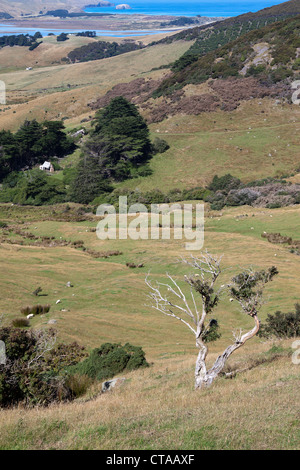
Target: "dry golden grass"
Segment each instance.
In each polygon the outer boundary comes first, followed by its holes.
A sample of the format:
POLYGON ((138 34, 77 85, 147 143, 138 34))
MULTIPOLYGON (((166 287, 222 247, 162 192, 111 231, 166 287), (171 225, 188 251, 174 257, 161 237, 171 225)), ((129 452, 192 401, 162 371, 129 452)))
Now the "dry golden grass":
POLYGON ((295 175, 294 176, 289 178, 288 181, 292 182, 293 183, 300 184, 300 173, 299 173, 295 175))
MULTIPOLYGON (((4 313, 6 322, 19 315, 19 309, 32 302, 34 289, 42 286, 45 301, 52 306, 49 314, 32 320, 32 327, 45 327, 49 319, 56 319, 59 339, 68 342, 76 340, 89 348, 97 347, 104 342, 129 342, 143 347, 148 361, 154 363, 149 369, 126 374, 126 384, 110 394, 94 397, 99 387, 90 391, 90 395, 73 403, 54 406, 47 408, 2 410, 0 414, 0 449, 296 449, 299 445, 298 425, 299 411, 299 366, 293 364, 287 354, 273 362, 262 364, 229 380, 220 377, 211 389, 197 393, 193 391, 193 371, 196 354, 194 339, 183 325, 163 316, 147 306, 145 276, 150 270, 152 279, 163 279, 167 270, 180 280, 187 271, 177 260, 188 255, 181 241, 99 241, 89 229, 98 222, 58 222, 49 220, 52 208, 21 208, 13 206, 8 213, 0 209, 0 220, 19 223, 25 220, 28 230, 36 234, 84 241, 86 247, 98 251, 120 250, 123 254, 108 260, 94 259, 85 253, 68 247, 51 248, 1 244, 0 313, 4 313), (145 263, 145 268, 132 270, 126 267, 126 262, 145 263), (65 286, 69 280, 75 286, 70 289, 65 286)), ((153 177, 130 181, 123 185, 146 190, 158 187, 165 190, 175 186, 186 187, 205 184, 218 172, 235 172, 244 177, 269 176, 275 162, 274 172, 292 170, 297 163, 298 108, 289 106, 275 107, 273 100, 263 100, 266 114, 262 115, 258 99, 231 113, 220 112, 196 117, 178 116, 151 127, 152 134, 163 136, 172 144, 171 151, 152 160, 153 177), (269 147, 278 150, 278 158, 272 162, 265 157, 269 147), (257 139, 249 140, 249 126, 255 131, 257 139), (243 148, 242 156, 236 147, 243 148)), ((69 128, 90 114, 87 104, 116 84, 141 76, 159 77, 166 72, 149 70, 176 59, 189 47, 189 43, 179 43, 176 50, 171 46, 159 46, 106 60, 68 66, 55 66, 27 72, 6 73, 10 100, 23 99, 27 103, 10 105, 11 109, 0 113, 0 127, 14 130, 27 118, 70 118, 65 121, 69 128)), ((272 245, 260 236, 262 232, 280 232, 295 239, 300 238, 299 206, 273 210, 244 207, 225 209, 220 213, 206 212, 205 249, 217 254, 223 254, 224 281, 249 265, 259 269, 277 265, 279 275, 266 290, 267 302, 261 313, 262 320, 277 310, 289 311, 300 298, 300 272, 299 257, 283 246, 272 245), (237 217, 247 214, 242 220, 237 217)), ((242 315, 237 306, 225 298, 214 314, 221 326, 222 338, 210 348, 209 364, 232 340, 232 330, 238 328, 247 329, 252 327, 250 319, 242 315)), ((232 357, 232 363, 243 366, 254 362, 257 354, 266 354, 273 344, 255 338, 232 357)), ((284 341, 279 344, 286 350, 291 347, 292 341, 284 341)), ((190 86, 188 91, 191 96, 197 90, 190 86)))
MULTIPOLYGON (((108 260, 95 260, 84 253, 69 247, 57 248, 30 247, 2 244, 0 248, 1 271, 0 290, 6 294, 0 298, 0 311, 5 312, 7 321, 16 316, 18 308, 32 302, 32 291, 39 286, 43 287, 44 298, 52 307, 49 314, 33 319, 32 327, 44 327, 50 318, 56 319, 59 339, 69 342, 76 340, 90 348, 98 346, 104 342, 129 342, 143 347, 148 361, 153 363, 150 368, 126 374, 125 385, 106 395, 99 395, 100 384, 92 389, 87 396, 72 403, 59 405, 48 408, 2 410, 0 414, 0 449, 7 449, 294 449, 298 448, 299 386, 299 366, 292 363, 288 350, 292 344, 292 339, 275 343, 285 350, 276 361, 263 363, 231 380, 219 378, 210 389, 199 392, 193 391, 193 372, 197 351, 194 345, 194 338, 184 326, 147 307, 145 276, 150 269, 152 279, 163 279, 167 270, 180 280, 187 269, 176 262, 180 255, 188 256, 180 241, 99 241, 94 233, 88 231, 96 222, 72 222, 38 221, 40 209, 36 209, 36 221, 31 210, 27 229, 37 235, 53 235, 73 240, 83 240, 87 247, 101 251, 119 249, 124 255, 108 260), (145 268, 130 271, 126 266, 127 261, 144 262, 145 268), (70 289, 65 286, 69 280, 75 286, 70 289)), ((278 309, 289 311, 300 297, 300 268, 298 256, 291 253, 285 247, 272 245, 260 236, 264 228, 268 231, 283 231, 292 236, 300 231, 299 207, 295 207, 273 210, 246 208, 225 209, 221 214, 207 212, 205 248, 214 253, 224 254, 223 263, 226 280, 249 264, 258 269, 276 265, 280 273, 268 288, 266 294, 268 301, 263 308, 261 319, 278 309), (237 220, 238 216, 247 213, 250 217, 237 220)), ((237 328, 248 329, 252 327, 250 319, 244 316, 235 305, 224 298, 215 314, 221 325, 222 338, 210 347, 209 365, 232 340, 232 331, 237 328)), ((273 341, 263 342, 257 337, 233 355, 230 361, 233 367, 243 368, 254 363, 258 355, 265 355, 273 345, 273 341)), ((28 219, 26 209, 13 207, 13 218, 19 221, 28 219)), ((0 219, 10 221, 5 217, 3 212, 0 219)))
MULTIPOLYGON (((47 409, 38 408, 30 410, 21 408, 1 412, 0 419, 1 428, 0 449, 105 449, 112 450, 131 449, 182 450, 257 449, 261 450, 280 449, 297 449, 299 442, 299 430, 298 425, 299 409, 297 403, 299 396, 299 366, 293 365, 290 357, 283 357, 270 364, 246 372, 231 380, 219 379, 210 389, 198 392, 193 391, 193 377, 194 357, 190 355, 183 358, 163 358, 148 369, 127 374, 125 385, 99 397, 94 389, 95 398, 80 399, 75 403, 53 406, 47 409)), ((256 353, 263 353, 270 348, 271 344, 262 344, 256 348, 256 353)), ((289 347, 289 342, 285 342, 282 346, 289 347)), ((244 358, 240 353, 239 360, 243 362, 244 358)))
POLYGON ((0 49, 0 73, 5 73, 9 71, 24 70, 28 67, 33 67, 37 68, 42 67, 51 66, 55 64, 59 64, 62 58, 66 57, 68 53, 76 48, 96 41, 95 39, 83 37, 70 36, 68 41, 60 43, 56 41, 56 37, 46 37, 42 39, 42 44, 31 52, 27 47, 14 46, 12 50, 11 46, 0 49))
POLYGON ((167 73, 163 71, 150 72, 152 69, 168 64, 181 56, 190 46, 189 42, 182 41, 177 44, 175 49, 173 44, 155 46, 148 49, 144 49, 107 59, 82 63, 44 67, 28 71, 24 70, 0 75, 0 79, 4 80, 6 84, 8 105, 0 113, 0 128, 16 130, 26 119, 67 119, 65 123, 77 123, 91 110, 87 105, 109 90, 113 85, 124 82, 128 82, 139 77, 149 77, 157 78, 167 73))
MULTIPOLYGON (((144 347, 148 356, 155 360, 161 353, 191 351, 195 349, 189 333, 181 326, 147 307, 147 290, 144 280, 149 270, 153 279, 162 279, 167 271, 181 279, 187 271, 177 260, 182 256, 189 256, 181 240, 119 240, 99 241, 94 233, 87 231, 90 227, 96 226, 97 222, 40 222, 36 220, 29 223, 28 230, 36 235, 62 237, 72 241, 83 240, 86 247, 98 251, 118 250, 124 254, 108 259, 94 259, 84 252, 67 247, 49 248, 3 244, 0 248, 0 257, 3 274, 0 278, 0 290, 6 293, 0 301, 0 309, 10 319, 16 316, 20 308, 32 303, 32 292, 40 285, 47 296, 43 299, 52 306, 50 313, 45 316, 45 320, 33 319, 32 326, 39 326, 51 317, 58 320, 57 326, 60 337, 66 341, 77 340, 89 347, 96 347, 105 341, 138 343, 144 347), (131 270, 126 267, 126 262, 144 263, 145 267, 141 269, 131 270), (73 289, 65 288, 68 281, 75 285, 73 289), (63 303, 56 305, 58 298, 63 303)), ((300 298, 300 287, 299 283, 300 269, 298 256, 289 252, 287 247, 272 244, 260 237, 263 231, 280 233, 296 238, 300 228, 299 207, 271 210, 266 209, 240 208, 224 210, 222 216, 212 219, 206 213, 205 249, 217 254, 224 254, 223 263, 225 270, 222 283, 245 267, 251 266, 260 269, 276 265, 280 274, 267 290, 268 301, 262 310, 262 318, 278 309, 289 311, 300 298), (248 213, 248 217, 237 221, 237 216, 248 213), (288 294, 285 287, 288 281, 289 287, 288 294)), ((233 328, 251 328, 251 321, 242 315, 238 308, 225 299, 215 313, 221 324, 223 337, 218 348, 227 347, 233 328)), ((23 210, 23 218, 27 212, 23 210)))
MULTIPOLYGON (((254 181, 261 178, 287 176, 295 172, 300 166, 297 136, 299 131, 299 108, 293 105, 275 106, 274 100, 266 98, 262 100, 252 100, 241 104, 239 108, 232 112, 219 111, 211 113, 203 113, 198 116, 177 115, 151 125, 152 137, 157 136, 166 140, 171 148, 163 154, 155 155, 149 164, 154 173, 150 177, 124 181, 120 186, 128 189, 146 191, 153 189, 158 189, 164 192, 176 188, 184 189, 199 186, 205 187, 210 183, 215 175, 221 176, 230 173, 246 182, 254 181)), ((197 87, 189 87, 187 92, 194 93, 197 87)))

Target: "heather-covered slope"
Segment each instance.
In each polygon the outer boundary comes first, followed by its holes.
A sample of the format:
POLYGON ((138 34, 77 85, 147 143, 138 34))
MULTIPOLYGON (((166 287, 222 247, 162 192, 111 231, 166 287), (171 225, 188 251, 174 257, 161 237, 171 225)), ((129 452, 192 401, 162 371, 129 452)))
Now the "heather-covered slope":
POLYGON ((173 69, 177 71, 182 69, 198 59, 202 55, 215 50, 248 33, 264 27, 273 23, 284 20, 293 16, 300 15, 300 0, 290 0, 290 1, 268 8, 259 11, 255 13, 248 13, 209 25, 188 29, 181 32, 170 37, 164 38, 159 42, 173 42, 179 40, 193 40, 195 41, 188 51, 184 55, 184 56, 175 63, 173 69))
POLYGON ((181 88, 190 83, 202 83, 209 79, 226 79, 230 77, 242 77, 246 75, 259 76, 263 75, 264 83, 270 85, 281 82, 286 79, 298 75, 299 63, 298 56, 300 44, 300 15, 250 32, 229 43, 197 58, 193 57, 191 63, 184 57, 178 60, 173 66, 174 73, 163 82, 155 93, 156 97, 162 94, 169 94, 181 88))

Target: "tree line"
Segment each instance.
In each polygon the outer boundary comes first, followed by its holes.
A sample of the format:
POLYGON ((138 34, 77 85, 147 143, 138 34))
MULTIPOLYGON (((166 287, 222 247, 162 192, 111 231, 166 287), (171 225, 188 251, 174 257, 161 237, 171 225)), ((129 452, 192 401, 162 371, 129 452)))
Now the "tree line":
POLYGON ((64 124, 60 121, 47 121, 40 123, 35 120, 29 121, 27 119, 14 135, 11 131, 4 130, 0 131, 0 182, 2 182, 2 191, 0 191, 0 201, 35 205, 52 204, 66 201, 66 193, 64 184, 53 180, 44 173, 34 167, 48 160, 53 161, 54 165, 57 159, 65 156, 73 152, 77 148, 72 139, 68 137, 64 131, 64 124))
POLYGON ((92 133, 84 145, 82 157, 77 168, 77 172, 71 188, 71 197, 74 202, 87 203, 104 193, 108 193, 113 190, 112 183, 116 181, 121 181, 132 177, 134 172, 144 167, 152 156, 153 150, 149 136, 149 130, 146 123, 135 106, 122 97, 112 99, 109 105, 97 112, 92 133))
POLYGON ((40 32, 37 32, 33 35, 26 34, 14 35, 5 35, 0 37, 0 47, 11 46, 9 47, 17 46, 21 46, 30 47, 34 46, 34 48, 41 44, 37 42, 37 39, 43 38, 40 32))
POLYGON ((142 45, 132 42, 121 44, 114 42, 98 41, 93 43, 79 47, 70 52, 67 57, 71 62, 84 62, 93 60, 97 60, 111 57, 129 52, 140 49, 146 47, 142 45))
POLYGON ((2 182, 2 191, 0 191, 0 202, 9 202, 34 205, 51 204, 68 201, 89 204, 96 198, 107 196, 114 190, 113 183, 127 179, 148 174, 150 170, 147 164, 154 153, 165 151, 168 147, 165 141, 151 143, 148 126, 135 106, 122 97, 116 97, 107 106, 96 113, 93 128, 81 149, 81 156, 78 165, 65 169, 63 179, 52 178, 35 167, 47 159, 57 165, 57 159, 62 158, 74 152, 76 145, 71 137, 66 135, 64 126, 61 121, 47 121, 40 123, 35 120, 25 122, 14 135, 11 131, 1 130, 0 135, 0 182, 2 182))
POLYGON ((0 131, 0 181, 7 177, 11 172, 29 169, 49 158, 58 157, 60 158, 73 152, 76 148, 74 142, 64 133, 64 124, 60 121, 47 121, 40 123, 35 120, 26 120, 16 133, 4 130, 0 131))

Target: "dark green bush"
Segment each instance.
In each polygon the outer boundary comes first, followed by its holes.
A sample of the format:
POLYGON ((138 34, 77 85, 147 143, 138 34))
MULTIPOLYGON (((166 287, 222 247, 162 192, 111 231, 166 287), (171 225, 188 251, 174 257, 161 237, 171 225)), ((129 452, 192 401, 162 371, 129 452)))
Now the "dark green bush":
POLYGON ((108 379, 125 370, 129 371, 148 366, 148 364, 145 358, 145 354, 142 348, 134 346, 128 343, 123 346, 121 344, 103 343, 100 348, 97 348, 92 351, 89 357, 82 362, 71 368, 69 370, 70 375, 78 374, 87 376, 93 379, 102 380, 108 379))
POLYGON ((93 60, 99 60, 119 55, 136 50, 140 49, 144 47, 143 45, 129 42, 119 44, 115 42, 97 41, 80 47, 73 50, 69 53, 66 59, 74 63, 77 62, 85 62, 93 60))
POLYGON ((206 189, 199 187, 197 188, 196 188, 188 190, 184 190, 182 200, 202 200, 207 201, 210 195, 211 195, 211 191, 208 189, 206 189))
POLYGON ((42 42, 42 41, 40 42, 36 42, 32 43, 30 47, 29 46, 29 51, 32 51, 38 47, 42 42))
MULTIPOLYGON (((137 171, 136 176, 141 177, 146 177, 152 175, 153 171, 152 170, 148 164, 145 164, 137 169, 137 171)), ((134 174, 131 175, 134 177, 134 174)))
POLYGON ((221 334, 219 332, 219 325, 217 320, 213 319, 211 319, 209 325, 208 329, 207 329, 202 338, 205 343, 213 342, 220 338, 221 336, 221 334))
POLYGON ((6 351, 6 364, 0 366, 0 407, 7 407, 22 402, 28 404, 38 404, 47 405, 51 403, 74 398, 73 393, 67 383, 68 376, 66 372, 66 368, 76 364, 86 355, 83 348, 76 343, 68 345, 63 344, 51 349, 51 345, 55 342, 55 331, 51 329, 43 331, 39 330, 35 331, 26 329, 10 327, 2 327, 0 331, 0 340, 4 342, 6 351))
POLYGON ((257 76, 265 72, 266 72, 266 67, 264 65, 260 65, 254 66, 256 65, 251 65, 247 72, 247 76, 257 76))
POLYGON ((274 315, 268 314, 267 318, 265 323, 261 325, 258 335, 265 338, 275 337, 280 338, 290 338, 300 336, 300 305, 298 302, 295 306, 295 312, 290 312, 285 314, 279 311, 277 311, 274 315))
POLYGON ((282 203, 278 202, 275 202, 267 204, 266 208, 267 207, 269 209, 275 209, 283 207, 282 203))
POLYGON ((153 153, 155 154, 159 153, 163 153, 169 149, 170 147, 168 143, 163 139, 156 137, 153 142, 152 145, 153 153))
POLYGON ((217 201, 210 204, 210 209, 214 211, 219 211, 223 209, 225 204, 221 201, 217 201))
POLYGON ((274 69, 270 75, 270 78, 273 83, 276 83, 284 80, 290 77, 293 73, 291 69, 286 67, 282 67, 284 66, 280 67, 276 68, 278 69, 274 69))
POLYGON ((232 206, 251 205, 260 195, 261 194, 257 191, 253 190, 249 188, 242 188, 242 189, 230 191, 226 199, 226 205, 228 206, 232 206))
POLYGON ((57 40, 58 42, 62 42, 68 40, 69 38, 67 33, 61 33, 61 34, 57 36, 57 40))
POLYGON ((240 186, 241 182, 238 178, 235 177, 230 174, 227 174, 219 178, 216 174, 208 187, 208 189, 215 192, 218 191, 223 191, 226 193, 233 189, 237 189, 240 186))
POLYGON ((210 202, 210 206, 211 210, 218 210, 216 211, 223 209, 226 203, 226 197, 223 193, 219 192, 213 194, 208 198, 208 202, 210 202))

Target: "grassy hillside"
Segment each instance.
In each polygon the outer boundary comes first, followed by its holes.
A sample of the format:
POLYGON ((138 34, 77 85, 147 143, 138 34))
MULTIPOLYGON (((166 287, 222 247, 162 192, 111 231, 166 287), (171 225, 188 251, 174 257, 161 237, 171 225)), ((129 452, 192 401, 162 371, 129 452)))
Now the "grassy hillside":
POLYGON ((47 12, 48 10, 65 9, 72 11, 81 11, 81 7, 85 5, 85 2, 82 0, 52 0, 48 1, 42 0, 32 0, 29 5, 26 0, 9 1, 7 0, 0 0, 0 11, 10 13, 14 18, 22 15, 37 15, 42 11, 47 12))
POLYGON ((57 42, 55 37, 52 36, 43 38, 42 43, 40 46, 31 52, 28 47, 24 47, 14 46, 13 53, 13 61, 11 60, 12 54, 12 49, 9 47, 4 47, 0 49, 0 73, 3 73, 19 71, 23 71, 28 67, 45 67, 60 64, 62 58, 67 56, 72 50, 78 47, 95 42, 95 39, 84 37, 78 37, 71 35, 68 41, 64 42, 57 42))
MULTIPOLYGON (((21 315, 20 309, 37 302, 51 305, 50 312, 30 319, 31 328, 49 328, 52 319, 60 341, 67 343, 76 341, 90 351, 104 343, 130 343, 143 348, 150 368, 122 374, 126 381, 112 392, 101 394, 101 383, 94 384, 85 395, 69 403, 54 404, 48 407, 0 409, 0 450, 49 449, 169 450, 272 449, 295 450, 299 448, 299 365, 292 363, 293 339, 268 340, 255 337, 231 356, 226 370, 244 370, 230 380, 221 374, 210 389, 194 392, 194 373, 197 350, 194 337, 182 323, 163 315, 151 307, 145 277, 163 282, 168 271, 188 295, 184 277, 192 270, 178 260, 190 257, 183 240, 167 240, 98 240, 95 231, 99 219, 86 207, 70 203, 51 206, 20 206, 16 204, 0 204, 0 320, 5 326, 21 315), (32 294, 39 286, 43 290, 38 298, 32 294), (131 263, 142 266, 133 270, 127 266, 131 263)), ((158 136, 171 146, 165 153, 155 155, 149 163, 153 174, 114 184, 118 189, 142 192, 153 190, 167 191, 207 186, 215 176, 231 174, 246 183, 266 177, 281 177, 295 183, 300 183, 299 129, 299 107, 291 103, 291 76, 270 82, 270 74, 283 68, 298 74, 299 18, 292 18, 249 33, 185 66, 173 76, 166 64, 174 63, 188 51, 192 42, 184 40, 165 42, 115 57, 83 63, 61 64, 60 60, 76 47, 92 43, 95 39, 72 37, 64 43, 57 43, 54 37, 45 38, 43 44, 29 54, 26 48, 3 48, 0 52, 0 77, 7 85, 7 104, 0 107, 0 128, 16 131, 25 120, 63 120, 68 131, 84 126, 89 130, 96 111, 113 96, 123 95, 135 102, 149 124, 152 141, 158 136), (259 74, 247 75, 248 70, 260 64, 259 74), (160 82, 164 84, 154 100, 152 92, 160 82), (235 71, 234 77, 224 71, 235 71)), ((223 274, 218 282, 223 285, 245 268, 264 269, 276 266, 280 274, 267 286, 260 316, 262 322, 277 311, 290 312, 300 300, 300 274, 299 251, 284 243, 270 243, 263 233, 276 233, 300 241, 300 204, 274 209, 245 206, 227 207, 215 212, 206 202, 204 249, 222 257, 223 274)), ((224 295, 214 313, 222 335, 216 342, 209 344, 208 367, 234 340, 234 331, 252 329, 252 319, 242 313, 237 302, 224 295)), ((259 13, 255 21, 270 14, 286 15, 298 13, 298 0, 259 13)), ((60 163, 62 168, 78 163, 79 148, 60 163)), ((62 181, 63 171, 48 176, 54 182, 62 181)), ((252 14, 243 16, 251 22, 252 14)))
MULTIPOLYGON (((229 172, 246 182, 264 177, 290 175, 300 168, 297 146, 297 137, 299 124, 298 107, 277 100, 275 96, 253 99, 255 89, 245 85, 247 101, 243 101, 243 95, 237 98, 237 110, 226 111, 221 108, 228 106, 227 97, 231 98, 242 89, 238 82, 233 90, 228 83, 220 81, 185 86, 183 98, 190 104, 187 108, 180 108, 181 101, 169 102, 169 97, 149 100, 140 108, 144 116, 151 121, 156 110, 160 112, 165 108, 170 117, 150 126, 153 138, 159 136, 168 141, 170 148, 166 153, 155 156, 150 163, 153 172, 152 176, 126 181, 121 187, 144 190, 155 189, 166 190, 207 185, 215 174, 221 175, 229 172), (221 99, 220 104, 207 114, 204 109, 197 111, 195 105, 200 96, 221 99)), ((114 85, 120 84, 118 93, 122 94, 122 83, 129 83, 138 78, 160 80, 169 73, 165 70, 152 70, 179 57, 188 47, 188 43, 184 41, 171 44, 162 44, 116 57, 85 63, 34 67, 32 71, 21 70, 2 74, 0 78, 6 80, 8 103, 0 113, 0 127, 15 130, 29 117, 39 119, 63 119, 68 129, 79 126, 82 119, 90 119, 94 114, 89 105, 105 94, 114 85)), ((67 48, 84 41, 94 41, 94 39, 71 37, 70 41, 57 46, 54 38, 48 38, 35 52, 39 63, 50 61, 56 49, 61 56, 65 56, 67 48)), ((18 48, 14 47, 14 54, 18 55, 18 48)), ((0 53, 6 53, 4 48, 0 53)))
MULTIPOLYGON (((158 189, 164 192, 176 188, 182 189, 208 185, 216 174, 220 176, 230 173, 246 182, 270 176, 277 177, 299 172, 300 164, 297 136, 299 125, 299 111, 295 105, 279 105, 273 100, 266 98, 261 100, 257 99, 245 102, 236 110, 231 112, 219 111, 208 113, 202 113, 197 116, 185 115, 176 115, 167 119, 162 122, 150 125, 153 139, 157 136, 166 140, 171 148, 165 153, 156 155, 150 162, 150 166, 153 171, 151 176, 126 181, 117 186, 134 190, 147 191, 153 189, 158 189)), ((199 87, 190 87, 190 93, 197 93, 199 87)))
POLYGON ((187 55, 198 56, 222 46, 253 30, 262 28, 269 24, 300 14, 300 0, 291 0, 275 6, 263 9, 255 13, 247 13, 234 17, 229 18, 211 25, 206 25, 189 29, 176 34, 169 38, 164 38, 159 42, 171 42, 184 39, 188 41, 196 38, 196 42, 186 54, 187 55))
MULTIPOLYGON (((52 214, 61 212, 60 207, 24 208, 16 206, 12 209, 2 205, 0 209, 1 220, 10 224, 15 223, 22 229, 39 236, 53 236, 57 239, 63 238, 71 241, 82 240, 87 248, 102 252, 118 250, 124 254, 107 259, 94 259, 88 253, 69 247, 32 246, 27 238, 20 244, 21 237, 13 230, 10 236, 3 241, 0 248, 2 271, 0 283, 2 292, 7 292, 1 300, 1 310, 8 320, 18 315, 19 308, 34 301, 32 293, 36 287, 41 286, 47 302, 51 304, 51 311, 43 318, 35 317, 32 323, 34 327, 43 325, 46 320, 53 318, 58 320, 57 327, 61 338, 68 340, 75 339, 89 347, 95 347, 102 341, 122 342, 127 341, 143 345, 151 360, 157 358, 163 352, 173 352, 181 350, 194 351, 194 343, 189 332, 184 330, 181 325, 149 309, 146 295, 145 276, 150 270, 152 279, 162 278, 166 272, 172 272, 178 280, 190 270, 177 261, 182 256, 190 256, 181 240, 148 241, 118 240, 100 241, 90 229, 97 226, 97 217, 90 221, 76 222, 63 221, 65 214, 59 218, 52 214), (145 263, 144 267, 136 270, 127 268, 126 262, 145 263), (74 285, 73 289, 65 288, 68 281, 74 285), (7 244, 8 239, 17 244, 7 244), (56 305, 58 298, 62 302, 56 305)), ((299 207, 294 207, 270 210, 245 207, 224 210, 220 213, 206 210, 205 248, 216 254, 224 254, 223 264, 226 269, 222 282, 243 266, 266 267, 275 263, 281 273, 268 289, 269 300, 263 308, 262 319, 275 309, 290 310, 299 298, 300 291, 298 280, 299 269, 298 255, 289 252, 288 247, 272 244, 260 236, 264 232, 278 232, 297 240, 299 236, 299 207), (287 293, 284 288, 288 278, 290 287, 287 293)), ((223 335, 219 347, 224 346, 231 336, 231 329, 235 327, 247 327, 251 322, 239 312, 239 306, 224 300, 217 309, 217 317, 220 321, 223 335)))
MULTIPOLYGON (((152 69, 176 60, 189 47, 185 41, 172 45, 161 45, 136 51, 123 55, 103 60, 67 65, 53 65, 49 67, 34 68, 30 71, 22 70, 15 72, 1 73, 0 79, 5 81, 7 90, 7 106, 3 107, 0 113, 0 127, 7 129, 16 129, 25 119, 31 117, 42 121, 46 116, 51 119, 66 118, 77 125, 82 118, 88 117, 91 113, 88 105, 110 89, 112 85, 126 81, 130 81, 133 77, 162 76, 165 72, 160 70, 151 72, 152 69)), ((65 49, 69 44, 64 43, 58 49, 58 58, 65 54, 65 49)), ((33 53, 37 53, 37 58, 42 59, 39 52, 40 45, 33 53)), ((86 38, 76 38, 76 40, 86 40, 86 38)))
MULTIPOLYGON (((112 393, 99 396, 94 400, 41 409, 25 410, 21 408, 2 412, 0 445, 0 449, 65 450, 154 450, 173 450, 177 451, 196 450, 297 450, 299 441, 296 399, 299 389, 298 366, 293 365, 284 352, 281 357, 273 362, 250 371, 233 380, 220 379, 213 390, 207 390, 200 394, 193 393, 191 376, 194 366, 192 357, 166 355, 142 375, 137 372, 129 373, 125 385, 112 393)), ((256 346, 258 355, 268 357, 272 344, 256 346)), ((247 360, 245 356, 240 356, 237 362, 244 365, 247 360)), ((288 349, 290 345, 286 341, 280 348, 288 349)))
MULTIPOLYGON (((15 207, 7 211, 7 206, 0 206, 0 219, 10 224, 14 222, 36 235, 61 236, 71 240, 83 240, 87 247, 99 250, 119 249, 123 255, 105 260, 97 260, 82 252, 68 247, 51 248, 2 243, 0 247, 1 269, 0 286, 5 295, 0 302, 0 307, 6 322, 16 316, 20 307, 32 302, 32 290, 40 285, 52 310, 42 318, 37 317, 31 322, 34 327, 44 326, 50 318, 57 320, 58 337, 69 342, 76 340, 90 348, 99 346, 103 342, 129 342, 144 347, 148 361, 154 363, 147 371, 127 373, 125 385, 112 393, 86 402, 87 397, 70 404, 30 410, 20 409, 1 411, 1 432, 0 449, 45 449, 49 448, 98 449, 297 449, 297 395, 299 388, 298 366, 292 364, 290 354, 292 341, 276 342, 266 341, 254 339, 232 357, 231 366, 241 368, 251 364, 254 368, 230 381, 220 377, 212 388, 200 393, 193 393, 193 373, 196 351, 193 338, 185 327, 151 309, 146 298, 145 274, 151 271, 151 279, 162 279, 167 270, 179 281, 188 270, 177 261, 180 255, 189 256, 180 241, 114 241, 100 242, 89 229, 96 226, 97 221, 73 222, 48 220, 53 209, 59 214, 59 208, 27 209, 15 207), (130 271, 125 264, 133 261, 143 262, 146 267, 130 271), (75 286, 71 289, 65 288, 68 281, 75 286)), ((277 232, 297 238, 300 231, 298 207, 273 210, 245 208, 223 210, 222 214, 207 212, 205 248, 217 254, 224 254, 223 265, 225 269, 223 282, 243 266, 261 268, 276 265, 280 273, 276 280, 268 287, 261 318, 278 309, 288 312, 299 299, 299 258, 283 246, 271 244, 261 237, 262 231, 277 232)), ((222 338, 211 346, 210 363, 232 340, 232 331, 237 328, 248 329, 251 323, 239 310, 238 306, 224 298, 215 314, 221 326, 222 338)), ((90 399, 99 393, 99 386, 90 391, 90 399)))

